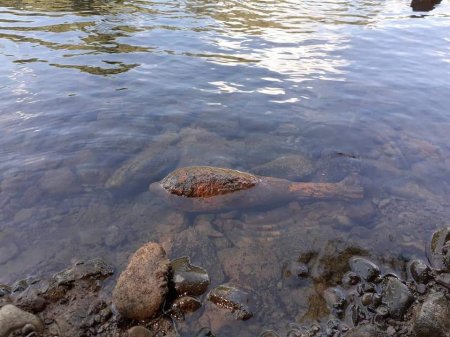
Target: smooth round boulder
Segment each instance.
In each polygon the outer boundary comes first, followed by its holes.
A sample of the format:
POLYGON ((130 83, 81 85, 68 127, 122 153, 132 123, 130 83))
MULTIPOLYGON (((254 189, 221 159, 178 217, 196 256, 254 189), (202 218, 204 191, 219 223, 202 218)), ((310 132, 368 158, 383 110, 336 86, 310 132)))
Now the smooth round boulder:
POLYGON ((159 312, 168 291, 168 275, 170 263, 163 248, 157 243, 150 242, 139 248, 131 258, 127 267, 121 274, 113 292, 113 301, 119 313, 123 316, 131 319, 142 320, 155 317, 159 312))

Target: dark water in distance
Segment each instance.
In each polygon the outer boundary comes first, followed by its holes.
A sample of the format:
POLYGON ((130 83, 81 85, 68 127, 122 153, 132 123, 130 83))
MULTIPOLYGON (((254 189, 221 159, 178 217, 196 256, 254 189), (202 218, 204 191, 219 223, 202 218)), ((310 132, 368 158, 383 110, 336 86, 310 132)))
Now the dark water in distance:
MULTIPOLYGON (((233 334, 256 336, 264 327, 282 330, 290 322, 321 318, 307 300, 320 295, 320 284, 294 286, 283 277, 283 267, 301 254, 343 244, 361 247, 385 268, 403 273, 401 262, 415 257, 424 258, 424 247, 433 230, 450 224, 450 3, 444 0, 429 12, 414 11, 407 0, 328 1, 209 1, 205 0, 153 1, 0 0, 0 282, 9 283, 27 276, 53 272, 77 260, 100 256, 121 270, 132 252, 149 239, 163 243, 171 259, 185 254, 210 271, 214 287, 227 280, 250 291, 257 308, 255 318, 243 324, 214 318, 201 310, 180 324, 180 332, 186 336, 204 325, 212 326, 221 335, 233 334), (366 191, 363 201, 311 201, 269 205, 265 208, 210 214, 190 214, 178 211, 146 192, 148 184, 157 180, 176 167, 191 165, 213 165, 250 171, 279 157, 301 155, 313 169, 296 180, 338 182, 352 173, 358 176, 366 191), (143 166, 148 153, 148 177, 127 176, 119 191, 106 187, 112 174, 135 158, 143 166)), ((283 169, 271 166, 265 174, 284 177, 283 169)))

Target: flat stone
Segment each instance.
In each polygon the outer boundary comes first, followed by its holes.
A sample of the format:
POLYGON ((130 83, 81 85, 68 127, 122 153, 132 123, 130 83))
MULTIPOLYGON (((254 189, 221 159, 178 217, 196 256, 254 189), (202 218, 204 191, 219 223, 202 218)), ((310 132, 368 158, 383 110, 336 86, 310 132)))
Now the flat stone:
POLYGON ((131 258, 127 267, 121 274, 113 292, 113 302, 120 314, 127 318, 141 320, 155 317, 159 312, 165 300, 166 295, 168 291, 168 275, 170 263, 163 248, 158 243, 149 242, 137 250, 131 258))

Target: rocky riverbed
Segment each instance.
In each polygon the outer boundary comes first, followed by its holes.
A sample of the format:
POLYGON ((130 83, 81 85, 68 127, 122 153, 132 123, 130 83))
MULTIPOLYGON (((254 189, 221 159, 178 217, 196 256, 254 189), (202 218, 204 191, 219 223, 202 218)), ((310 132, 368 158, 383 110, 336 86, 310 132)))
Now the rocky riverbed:
MULTIPOLYGON (((258 302, 265 302, 246 285, 238 284, 235 280, 219 284, 209 276, 209 272, 201 266, 192 265, 188 257, 181 257, 170 261, 161 245, 149 242, 136 251, 126 267, 115 282, 114 268, 100 259, 80 262, 49 277, 29 278, 7 285, 0 285, 0 337, 21 336, 33 337, 76 336, 125 336, 132 337, 155 336, 181 336, 178 326, 182 324, 185 317, 195 312, 200 313, 199 321, 210 323, 190 335, 201 336, 226 336, 223 327, 230 322, 248 321, 258 312, 258 302)), ((392 261, 379 266, 367 258, 364 250, 350 248, 341 242, 326 246, 317 254, 302 254, 285 266, 282 271, 284 285, 294 293, 301 291, 306 284, 313 284, 315 295, 308 298, 308 311, 297 311, 297 318, 282 331, 261 328, 260 337, 350 337, 389 336, 420 337, 450 337, 450 324, 448 318, 450 311, 450 227, 435 231, 426 249, 428 260, 392 261), (387 264, 401 266, 399 274, 388 270, 387 264)))

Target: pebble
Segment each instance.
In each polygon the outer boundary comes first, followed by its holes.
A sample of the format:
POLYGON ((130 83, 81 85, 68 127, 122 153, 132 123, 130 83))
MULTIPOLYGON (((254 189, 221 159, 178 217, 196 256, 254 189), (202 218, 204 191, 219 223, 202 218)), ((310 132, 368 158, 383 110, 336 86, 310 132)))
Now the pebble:
POLYGON ((36 316, 30 313, 24 311, 11 304, 7 304, 0 309, 0 337, 8 337, 14 330, 23 329, 26 325, 28 329, 33 328, 33 330, 39 333, 43 331, 43 325, 40 319, 36 316))
POLYGON ((127 318, 141 320, 154 317, 158 314, 165 300, 168 289, 167 283, 169 268, 169 261, 163 248, 158 243, 149 242, 137 250, 131 258, 127 267, 120 275, 113 292, 113 301, 119 313, 127 318))

